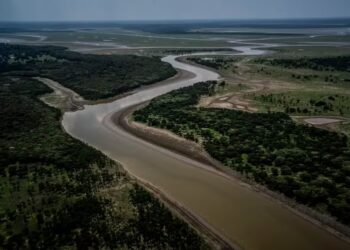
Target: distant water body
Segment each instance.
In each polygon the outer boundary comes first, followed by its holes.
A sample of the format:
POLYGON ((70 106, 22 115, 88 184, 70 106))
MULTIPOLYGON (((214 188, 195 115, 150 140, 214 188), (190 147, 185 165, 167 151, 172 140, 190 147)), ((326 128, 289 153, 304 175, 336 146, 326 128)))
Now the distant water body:
POLYGON ((329 18, 327 19, 276 19, 270 20, 266 19, 262 20, 255 19, 249 20, 202 20, 163 21, 111 21, 99 22, 95 21, 73 22, 0 22, 0 32, 22 32, 59 30, 76 29, 118 28, 133 29, 147 32, 164 33, 185 33, 190 30, 207 28, 225 29, 223 28, 238 29, 251 29, 290 30, 307 30, 311 29, 324 30, 338 30, 343 31, 350 28, 350 18, 329 18))

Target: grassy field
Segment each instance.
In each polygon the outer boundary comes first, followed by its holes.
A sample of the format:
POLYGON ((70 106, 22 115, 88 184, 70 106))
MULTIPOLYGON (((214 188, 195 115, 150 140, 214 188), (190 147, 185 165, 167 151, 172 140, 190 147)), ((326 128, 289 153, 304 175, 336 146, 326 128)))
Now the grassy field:
POLYGON ((350 117, 350 94, 345 95, 340 92, 336 91, 331 92, 326 90, 322 91, 307 91, 295 91, 280 93, 254 94, 247 94, 246 97, 254 100, 256 106, 260 107, 260 111, 285 112, 292 115, 312 115, 316 116, 320 115, 339 116, 350 117))
POLYGON ((262 77, 263 79, 284 80, 294 83, 297 83, 301 85, 306 87, 311 86, 322 85, 324 86, 329 85, 330 88, 335 87, 347 87, 350 79, 350 73, 343 71, 331 71, 333 72, 325 71, 320 71, 302 68, 297 69, 293 68, 283 68, 276 66, 257 64, 250 65, 250 71, 254 77, 262 77))
MULTIPOLYGON (((108 48, 129 47, 142 47, 151 48, 155 47, 176 48, 187 47, 191 48, 196 47, 207 47, 212 48, 219 47, 232 47, 233 41, 237 42, 242 41, 257 43, 275 43, 287 45, 289 44, 300 46, 301 49, 306 46, 310 48, 306 51, 314 50, 313 47, 320 48, 319 51, 323 53, 322 47, 328 43, 339 43, 339 45, 350 42, 350 36, 333 36, 329 35, 317 36, 312 37, 308 35, 296 32, 296 34, 287 34, 279 29, 271 33, 263 31, 265 29, 257 29, 252 32, 248 30, 235 32, 204 32, 200 30, 194 32, 188 31, 170 32, 159 30, 153 33, 148 31, 142 31, 142 27, 139 29, 107 28, 76 28, 48 31, 41 30, 15 33, 0 33, 0 38, 11 38, 24 40, 25 43, 33 43, 40 42, 41 44, 65 46, 72 48, 99 48, 104 47, 108 48)), ((326 50, 333 49, 330 44, 326 50)), ((350 47, 348 43, 347 49, 350 47)))
POLYGON ((290 56, 295 50, 289 51, 285 49, 279 54, 268 59, 264 57, 261 59, 256 59, 253 63, 249 64, 250 68, 250 72, 255 78, 259 77, 266 80, 277 81, 284 81, 294 84, 295 90, 286 92, 282 89, 277 89, 264 91, 247 95, 245 97, 254 99, 257 105, 264 107, 264 110, 281 111, 285 111, 288 113, 293 113, 309 115, 333 115, 348 116, 350 90, 349 86, 350 78, 350 74, 346 66, 350 60, 345 51, 340 55, 341 49, 337 48, 327 50, 322 54, 317 53, 318 49, 313 48, 305 53, 299 51, 300 54, 294 54, 294 56, 290 56))
POLYGON ((288 46, 276 48, 271 48, 270 50, 277 52, 268 56, 271 58, 290 58, 311 57, 319 57, 338 56, 349 55, 350 53, 350 45, 348 46, 316 46, 318 45, 310 46, 305 46, 302 45, 298 46, 288 46))
POLYGON ((325 35, 315 36, 310 35, 306 36, 299 36, 283 38, 284 37, 275 38, 260 40, 256 40, 252 39, 252 42, 263 43, 271 43, 290 44, 295 45, 308 43, 312 46, 316 46, 323 43, 349 43, 350 41, 350 35, 325 35))
POLYGON ((52 32, 40 32, 40 34, 47 37, 47 42, 59 42, 72 43, 76 42, 97 43, 115 43, 116 45, 120 45, 132 47, 228 47, 231 45, 225 41, 217 40, 213 40, 196 36, 169 36, 135 32, 128 32, 112 31, 106 30, 108 31, 95 31, 97 32, 89 31, 74 31, 52 32))
MULTIPOLYGON (((334 116, 346 121, 350 114, 350 90, 349 86, 350 78, 348 67, 350 51, 348 47, 307 47, 288 47, 272 48, 275 53, 256 57, 239 57, 227 58, 223 56, 208 56, 198 57, 194 60, 189 58, 193 62, 210 67, 218 71, 229 85, 235 88, 231 91, 219 93, 212 97, 206 97, 201 99, 200 105, 204 107, 217 107, 244 110, 250 112, 284 112, 294 117, 322 116, 334 116), (242 85, 246 88, 236 88, 242 85)), ((320 127, 350 135, 349 125, 345 122, 320 127)), ((304 122, 304 119, 298 119, 299 122, 304 122)))
POLYGON ((322 66, 317 60, 330 63, 339 62, 339 58, 343 58, 343 60, 350 60, 346 56, 350 52, 343 48, 334 47, 330 48, 307 48, 284 47, 275 49, 275 54, 250 58, 217 56, 212 58, 212 56, 203 58, 198 57, 190 60, 195 62, 218 70, 227 82, 236 83, 240 83, 252 87, 256 85, 261 85, 260 88, 252 93, 244 94, 247 99, 254 99, 256 105, 264 107, 263 112, 268 109, 282 111, 290 104, 295 105, 297 101, 300 104, 299 109, 311 108, 313 114, 341 114, 340 109, 347 110, 348 103, 347 100, 350 93, 349 83, 350 81, 350 72, 343 67, 338 69, 330 65, 322 66), (321 107, 321 108, 312 107, 312 102, 316 103, 328 98, 333 104, 329 103, 331 109, 321 107), (284 65, 278 62, 282 61, 284 65), (297 67, 292 64, 298 65, 297 67))

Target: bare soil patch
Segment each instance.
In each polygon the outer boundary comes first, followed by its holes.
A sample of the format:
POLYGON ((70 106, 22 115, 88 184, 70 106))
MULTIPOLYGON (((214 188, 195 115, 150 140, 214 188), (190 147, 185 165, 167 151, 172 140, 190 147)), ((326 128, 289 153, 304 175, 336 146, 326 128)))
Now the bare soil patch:
POLYGON ((339 119, 329 118, 322 117, 318 117, 316 118, 310 118, 304 119, 304 123, 305 122, 312 125, 327 125, 329 124, 342 122, 344 120, 339 119))

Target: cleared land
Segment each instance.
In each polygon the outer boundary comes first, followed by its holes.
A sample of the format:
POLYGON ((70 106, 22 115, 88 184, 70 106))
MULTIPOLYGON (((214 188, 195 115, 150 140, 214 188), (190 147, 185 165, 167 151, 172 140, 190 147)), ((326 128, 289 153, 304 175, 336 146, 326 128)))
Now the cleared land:
MULTIPOLYGON (((282 48, 273 49, 278 53, 272 55, 255 58, 239 58, 231 59, 223 57, 211 57, 210 64, 219 60, 222 65, 208 65, 208 60, 196 59, 197 63, 213 67, 224 76, 227 86, 212 96, 202 98, 199 105, 205 107, 212 107, 242 110, 250 112, 285 112, 295 117, 302 116, 320 117, 325 116, 335 116, 346 121, 349 116, 350 98, 350 90, 348 86, 348 81, 350 77, 346 62, 341 63, 342 67, 337 67, 341 60, 346 61, 346 47, 329 49, 314 47, 301 49, 296 47, 282 48), (319 51, 323 51, 320 58, 319 51)), ((347 126, 343 126, 344 122, 331 126, 323 126, 328 129, 332 128, 348 134, 347 126)), ((302 122, 306 119, 295 119, 302 122)))
POLYGON ((334 123, 338 123, 342 121, 343 120, 328 118, 308 118, 303 120, 305 121, 305 122, 310 124, 313 125, 325 125, 334 123))

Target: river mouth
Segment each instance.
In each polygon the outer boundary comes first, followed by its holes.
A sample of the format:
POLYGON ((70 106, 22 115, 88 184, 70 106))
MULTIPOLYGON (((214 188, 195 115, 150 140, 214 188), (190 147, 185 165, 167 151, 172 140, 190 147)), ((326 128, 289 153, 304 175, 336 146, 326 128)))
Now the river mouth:
MULTIPOLYGON (((131 175, 155 186, 164 194, 203 220, 230 241, 237 244, 243 249, 261 250, 282 249, 350 249, 348 244, 297 215, 284 207, 279 203, 256 191, 238 180, 233 180, 204 164, 189 159, 144 141, 115 126, 112 119, 113 114, 129 107, 146 101, 175 89, 191 85, 198 82, 219 79, 220 77, 217 73, 180 62, 176 60, 177 56, 166 56, 163 61, 170 63, 176 68, 188 71, 194 74, 189 78, 177 80, 168 84, 146 89, 112 102, 93 105, 85 105, 84 110, 64 113, 62 123, 67 132, 76 138, 102 151, 111 158, 120 162, 131 175)), ((257 53, 256 51, 245 47, 242 54, 257 53)))

